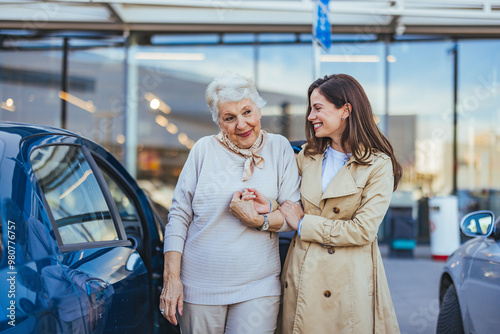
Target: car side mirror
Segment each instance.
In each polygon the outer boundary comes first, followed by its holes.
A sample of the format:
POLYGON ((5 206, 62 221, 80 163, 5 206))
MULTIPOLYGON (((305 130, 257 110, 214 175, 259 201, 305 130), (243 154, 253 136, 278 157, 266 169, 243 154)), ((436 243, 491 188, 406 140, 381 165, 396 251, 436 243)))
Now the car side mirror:
POLYGON ((486 237, 490 236, 493 232, 494 228, 494 216, 493 212, 489 211, 477 211, 466 215, 462 220, 460 228, 465 235, 472 237, 476 237, 481 236, 486 237))

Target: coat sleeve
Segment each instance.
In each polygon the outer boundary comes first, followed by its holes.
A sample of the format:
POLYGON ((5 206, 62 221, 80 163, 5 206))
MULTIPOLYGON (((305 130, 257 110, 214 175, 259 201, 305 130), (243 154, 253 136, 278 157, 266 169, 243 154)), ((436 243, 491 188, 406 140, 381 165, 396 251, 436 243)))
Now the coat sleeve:
POLYGON ((360 205, 355 211, 351 220, 332 220, 321 216, 306 214, 303 219, 301 233, 301 239, 305 241, 319 243, 328 246, 360 246, 369 244, 374 241, 377 235, 378 229, 389 206, 391 200, 393 189, 393 172, 391 159, 381 159, 380 160, 380 166, 375 167, 362 191, 360 205))
MULTIPOLYGON (((283 137, 281 144, 282 156, 280 166, 277 203, 281 204, 287 200, 289 200, 298 203, 300 200, 300 181, 301 179, 298 171, 297 164, 292 148, 289 143, 288 140, 283 137)), ((284 225, 276 232, 289 231, 293 229, 287 224, 285 219, 284 225)))
POLYGON ((198 172, 199 158, 197 152, 199 152, 198 145, 195 145, 191 151, 184 165, 175 188, 171 206, 169 212, 168 219, 168 223, 165 228, 164 247, 164 252, 171 251, 183 252, 188 229, 193 217, 192 203, 198 180, 198 172))
POLYGON ((277 202, 281 205, 284 201, 289 200, 295 202, 300 202, 300 178, 295 157, 292 148, 286 139, 283 141, 281 147, 282 152, 281 154, 282 158, 279 165, 280 165, 278 190, 278 195, 277 202))

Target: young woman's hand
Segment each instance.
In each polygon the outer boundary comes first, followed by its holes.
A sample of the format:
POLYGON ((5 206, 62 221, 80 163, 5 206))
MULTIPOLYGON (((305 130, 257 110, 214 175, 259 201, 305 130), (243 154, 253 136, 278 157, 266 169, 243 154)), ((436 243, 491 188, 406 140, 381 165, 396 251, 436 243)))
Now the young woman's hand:
POLYGON ((266 214, 270 212, 271 210, 271 205, 269 199, 261 193, 256 189, 252 188, 245 188, 243 192, 242 193, 241 199, 244 200, 253 200, 254 207, 256 211, 260 214, 266 214))
POLYGON ((296 230, 298 229, 298 226, 300 221, 304 216, 304 212, 301 205, 291 201, 287 200, 279 207, 280 212, 283 214, 289 226, 296 230))

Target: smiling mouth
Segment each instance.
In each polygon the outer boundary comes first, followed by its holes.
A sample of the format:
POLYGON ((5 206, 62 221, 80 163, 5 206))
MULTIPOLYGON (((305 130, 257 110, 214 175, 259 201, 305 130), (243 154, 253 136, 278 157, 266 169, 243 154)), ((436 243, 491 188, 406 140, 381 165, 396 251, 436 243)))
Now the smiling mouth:
POLYGON ((238 134, 238 136, 243 137, 248 137, 252 132, 252 130, 250 130, 244 133, 238 134))
POLYGON ((313 124, 314 130, 316 130, 323 126, 323 123, 315 123, 313 124))

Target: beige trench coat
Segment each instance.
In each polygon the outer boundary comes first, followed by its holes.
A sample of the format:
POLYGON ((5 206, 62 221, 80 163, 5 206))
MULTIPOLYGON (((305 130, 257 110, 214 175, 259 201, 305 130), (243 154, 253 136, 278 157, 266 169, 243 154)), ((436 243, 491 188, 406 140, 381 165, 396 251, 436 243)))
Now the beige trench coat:
POLYGON ((282 276, 283 303, 281 308, 278 329, 283 334, 293 334, 349 333, 354 334, 377 333, 400 333, 386 278, 377 241, 377 231, 389 206, 393 190, 393 171, 390 157, 378 152, 372 154, 368 165, 359 165, 352 157, 337 174, 323 194, 321 187, 322 163, 323 155, 317 155, 312 158, 306 157, 303 150, 297 158, 298 166, 302 177, 301 196, 305 214, 302 225, 300 238, 297 234, 293 238, 286 260, 282 276))

